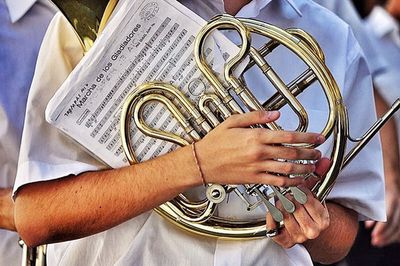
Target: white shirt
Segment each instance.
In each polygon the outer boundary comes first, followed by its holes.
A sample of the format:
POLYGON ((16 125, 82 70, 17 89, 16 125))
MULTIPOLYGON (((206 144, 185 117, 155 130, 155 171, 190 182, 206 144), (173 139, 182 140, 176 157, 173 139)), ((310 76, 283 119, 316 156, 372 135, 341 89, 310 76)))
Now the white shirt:
MULTIPOLYGON (((226 241, 197 236, 183 232, 164 220, 155 213, 150 211, 104 232, 82 239, 50 245, 48 252, 49 265, 312 265, 309 254, 301 244, 286 250, 278 246, 268 239, 263 239, 248 241, 226 241)), ((104 167, 87 154, 84 149, 44 122, 44 111, 47 103, 82 55, 78 41, 71 39, 73 35, 60 16, 56 16, 46 36, 41 52, 38 66, 28 101, 28 109, 16 185, 14 191, 25 184, 40 180, 48 180, 104 167), (45 52, 52 49, 51 55, 45 52)), ((352 134, 360 136, 375 119, 371 86, 371 78, 361 51, 348 26, 327 11, 311 1, 305 0, 254 0, 239 11, 238 16, 257 18, 284 27, 300 27, 311 33, 317 40, 325 52, 328 64, 344 96, 346 103, 349 107, 352 134), (335 40, 328 32, 337 32, 335 40)), ((330 197, 355 210, 360 214, 360 218, 385 219, 384 204, 382 166, 379 142, 377 137, 341 175, 330 197)), ((300 97, 307 108, 311 107, 310 116, 316 118, 326 114, 322 92, 317 92, 314 97, 300 97)), ((282 75, 285 80, 300 68, 299 64, 291 61, 286 55, 271 56, 273 65, 284 67, 282 75)), ((204 1, 182 1, 189 8, 207 18, 219 12, 220 1, 210 1, 215 8, 202 9, 204 1)), ((240 202, 231 195, 229 206, 223 205, 219 211, 230 213, 240 202)), ((260 88, 254 94, 262 101, 266 93, 256 80, 252 80, 252 88, 260 88)), ((315 131, 321 127, 322 119, 315 119, 311 129, 315 131)), ((256 44, 260 42, 260 38, 255 38, 256 44)))
POLYGON ((399 23, 386 12, 383 8, 378 6, 373 9, 366 21, 368 26, 375 35, 380 53, 388 63, 386 68, 377 76, 375 80, 380 90, 387 101, 392 102, 395 98, 400 97, 400 28, 399 23))
POLYGON ((376 47, 375 38, 371 38, 371 35, 369 30, 364 23, 354 7, 350 0, 313 0, 317 3, 326 8, 334 13, 346 22, 351 28, 366 57, 368 65, 374 77, 381 72, 387 67, 387 62, 381 57, 380 52, 376 47))
MULTIPOLYGON (((381 55, 386 61, 386 64, 383 70, 379 72, 379 74, 374 77, 374 80, 380 93, 387 103, 391 103, 400 97, 400 27, 398 22, 388 13, 381 7, 376 6, 366 20, 366 24, 372 33, 372 37, 376 40, 375 44, 381 55)), ((394 116, 396 119, 396 123, 398 140, 400 140, 400 114, 397 112, 394 116)))
MULTIPOLYGON (((0 187, 13 187, 16 174, 18 157, 24 119, 25 107, 28 92, 33 76, 38 51, 47 26, 54 12, 50 7, 40 2, 33 0, 21 0, 17 1, 5 0, 0 0, 0 64, 3 68, 0 72, 0 187)), ((22 249, 18 244, 18 238, 17 234, 4 230, 0 230, 0 266, 21 265, 21 259, 22 249)))

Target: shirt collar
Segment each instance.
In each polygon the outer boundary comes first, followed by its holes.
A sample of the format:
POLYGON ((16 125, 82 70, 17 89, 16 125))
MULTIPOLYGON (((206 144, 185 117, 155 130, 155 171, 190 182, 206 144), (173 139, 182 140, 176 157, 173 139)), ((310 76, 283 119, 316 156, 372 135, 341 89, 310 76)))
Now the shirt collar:
POLYGON ((5 0, 5 2, 8 8, 12 24, 13 23, 17 21, 25 15, 26 13, 33 5, 37 0, 5 0))
POLYGON ((372 28, 372 30, 376 33, 378 37, 382 37, 389 34, 394 33, 392 32, 398 33, 399 31, 399 26, 396 21, 391 15, 386 12, 386 10, 379 6, 376 6, 368 17, 367 19, 368 23, 372 28))
MULTIPOLYGON (((274 0, 272 0, 253 0, 242 8, 236 15, 236 16, 241 17, 241 16, 245 17, 249 17, 253 18, 258 16, 261 10, 274 0)), ((302 14, 298 6, 294 0, 275 0, 276 1, 284 1, 291 6, 291 7, 301 18, 302 14)))

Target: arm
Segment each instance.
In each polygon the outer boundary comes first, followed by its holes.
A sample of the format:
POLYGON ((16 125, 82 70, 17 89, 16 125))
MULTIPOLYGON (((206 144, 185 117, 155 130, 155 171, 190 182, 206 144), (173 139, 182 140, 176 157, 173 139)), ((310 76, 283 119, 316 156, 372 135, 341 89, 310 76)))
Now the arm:
MULTIPOLYGON (((385 187, 385 197, 387 217, 387 222, 379 222, 367 221, 366 226, 370 228, 374 226, 371 236, 371 244, 377 246, 384 246, 400 240, 400 230, 398 230, 398 225, 400 225, 400 187, 399 146, 396 130, 395 120, 391 119, 381 130, 380 135, 382 147, 384 167, 385 187)), ((386 103, 376 90, 375 91, 376 107, 378 115, 383 115, 388 108, 386 103)))
POLYGON ((11 197, 12 189, 10 188, 0 188, 0 229, 4 229, 14 231, 16 231, 14 221, 14 204, 11 197))
POLYGON ((324 264, 331 264, 344 258, 350 250, 358 231, 358 225, 357 214, 353 211, 333 202, 327 202, 326 207, 328 211, 330 220, 329 226, 315 239, 312 239, 305 242, 304 245, 310 254, 311 258, 315 261, 324 264))
MULTIPOLYGON (((18 191, 16 197, 16 225, 22 239, 30 246, 36 246, 40 244, 74 239, 90 235, 108 229, 155 207, 173 198, 178 194, 202 183, 190 147, 184 147, 171 153, 146 162, 119 169, 85 173, 56 180, 27 184, 18 191)), ((224 184, 251 183, 263 183, 288 186, 302 183, 302 178, 293 179, 267 174, 267 172, 282 173, 309 173, 314 171, 315 166, 290 163, 276 162, 275 158, 301 159, 317 159, 321 156, 319 151, 312 149, 289 148, 273 145, 277 143, 321 143, 325 140, 320 138, 319 134, 250 129, 250 125, 267 123, 276 120, 279 116, 279 112, 263 112, 259 111, 231 117, 196 144, 199 162, 207 182, 224 184)))

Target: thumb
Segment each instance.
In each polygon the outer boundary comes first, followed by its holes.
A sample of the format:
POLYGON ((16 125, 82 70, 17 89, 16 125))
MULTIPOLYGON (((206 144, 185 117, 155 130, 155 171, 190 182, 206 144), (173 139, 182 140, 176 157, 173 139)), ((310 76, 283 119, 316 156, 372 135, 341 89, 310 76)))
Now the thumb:
POLYGON ((233 115, 227 119, 224 123, 226 127, 231 128, 246 128, 256 124, 263 124, 272 122, 278 119, 280 115, 281 114, 277 111, 270 111, 260 110, 258 111, 254 111, 246 113, 233 115))
POLYGON ((316 164, 315 174, 320 177, 323 177, 326 173, 330 167, 331 161, 327 158, 324 157, 319 160, 318 161, 316 164))
POLYGON ((317 183, 321 181, 321 180, 324 176, 328 170, 330 166, 331 162, 328 158, 322 158, 316 163, 315 168, 316 166, 314 174, 312 175, 306 180, 304 185, 309 189, 312 189, 317 183))
POLYGON ((374 221, 367 221, 363 222, 365 223, 365 228, 369 229, 373 227, 374 226, 376 222, 374 221))

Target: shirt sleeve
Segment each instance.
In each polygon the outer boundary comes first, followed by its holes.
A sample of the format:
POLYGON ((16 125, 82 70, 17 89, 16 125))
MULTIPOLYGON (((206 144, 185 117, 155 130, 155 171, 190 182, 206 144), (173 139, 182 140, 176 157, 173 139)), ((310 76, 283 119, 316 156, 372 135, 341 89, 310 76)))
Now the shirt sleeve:
POLYGON ((375 76, 382 72, 387 67, 387 63, 379 53, 373 39, 366 26, 361 19, 353 5, 349 0, 332 1, 318 0, 314 0, 319 4, 323 6, 336 14, 340 18, 350 26, 352 30, 354 35, 358 42, 364 54, 369 68, 373 76, 375 76))
MULTIPOLYGON (((383 165, 379 136, 377 134, 363 149, 357 156, 340 174, 328 198, 333 199, 343 205, 356 211, 359 215, 360 220, 372 219, 373 220, 384 221, 386 217, 385 212, 383 165)), ((349 134, 354 138, 361 137, 376 120, 376 116, 371 77, 366 61, 357 42, 352 34, 349 32, 348 45, 347 63, 344 86, 342 93, 347 109, 349 118, 349 134)), ((347 153, 354 145, 354 143, 347 141, 347 153)))
POLYGON ((77 36, 68 22, 61 13, 57 13, 51 22, 44 38, 39 54, 36 66, 35 73, 28 98, 24 127, 19 158, 16 181, 14 187, 14 196, 20 187, 28 183, 54 179, 64 177, 70 175, 75 175, 85 171, 91 171, 105 168, 106 167, 93 158, 84 148, 66 136, 57 129, 49 124, 45 120, 45 109, 48 102, 75 66, 83 56, 83 51, 77 36))

